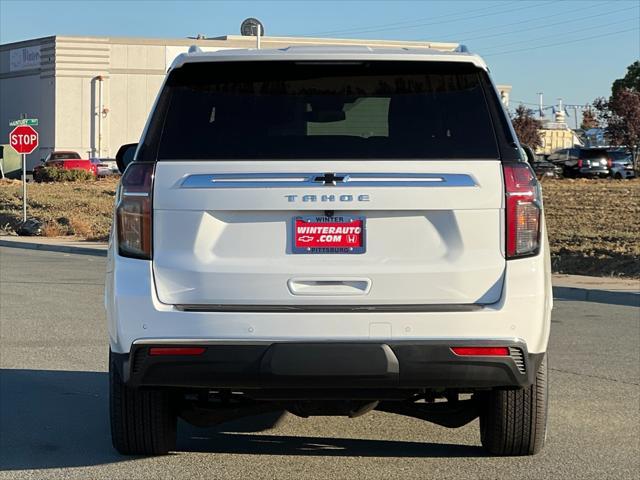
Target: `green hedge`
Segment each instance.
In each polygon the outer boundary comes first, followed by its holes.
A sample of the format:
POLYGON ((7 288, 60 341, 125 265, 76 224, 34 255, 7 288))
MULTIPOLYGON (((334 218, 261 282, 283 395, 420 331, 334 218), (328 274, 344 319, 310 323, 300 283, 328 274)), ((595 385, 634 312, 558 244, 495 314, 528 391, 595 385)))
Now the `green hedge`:
POLYGON ((52 167, 44 167, 34 171, 34 180, 37 182, 78 182, 95 181, 95 176, 90 171, 81 169, 64 169, 52 167))

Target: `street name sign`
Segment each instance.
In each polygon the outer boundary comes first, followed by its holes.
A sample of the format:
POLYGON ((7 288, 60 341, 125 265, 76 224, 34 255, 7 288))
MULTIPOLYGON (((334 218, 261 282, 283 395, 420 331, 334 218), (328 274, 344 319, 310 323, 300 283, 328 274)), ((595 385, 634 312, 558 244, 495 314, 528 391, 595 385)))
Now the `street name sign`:
POLYGON ((40 121, 36 118, 32 118, 28 119, 24 119, 14 120, 10 122, 9 121, 9 126, 12 127, 23 125, 36 126, 38 126, 39 122, 40 121))

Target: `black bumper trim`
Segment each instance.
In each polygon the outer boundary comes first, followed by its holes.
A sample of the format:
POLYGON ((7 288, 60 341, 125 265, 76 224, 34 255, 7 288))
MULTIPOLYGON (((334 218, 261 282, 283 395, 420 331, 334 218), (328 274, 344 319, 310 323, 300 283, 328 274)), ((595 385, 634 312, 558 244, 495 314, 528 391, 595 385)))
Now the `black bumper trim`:
POLYGON ((240 305, 230 304, 179 304, 174 307, 180 311, 195 312, 234 312, 253 313, 257 312, 280 313, 321 313, 325 312, 338 313, 365 312, 369 313, 382 312, 463 312, 478 311, 486 308, 484 304, 387 304, 361 305, 250 305, 244 304, 240 305))
MULTIPOLYGON (((161 341, 156 344, 133 344, 130 354, 113 354, 114 365, 128 384, 134 387, 144 386, 198 388, 268 389, 369 388, 377 389, 446 388, 469 389, 523 387, 531 383, 543 354, 528 354, 526 344, 521 341, 485 340, 480 341, 460 340, 438 340, 434 341, 346 342, 266 342, 210 344, 193 342, 193 346, 206 346, 205 354, 197 356, 149 356, 149 349, 155 346, 167 347, 172 345, 161 341), (518 364, 512 356, 480 357, 457 356, 450 350, 451 346, 505 346, 522 351, 518 364), (524 372, 521 363, 524 357, 524 372)), ((184 342, 174 345, 184 347, 184 342)))

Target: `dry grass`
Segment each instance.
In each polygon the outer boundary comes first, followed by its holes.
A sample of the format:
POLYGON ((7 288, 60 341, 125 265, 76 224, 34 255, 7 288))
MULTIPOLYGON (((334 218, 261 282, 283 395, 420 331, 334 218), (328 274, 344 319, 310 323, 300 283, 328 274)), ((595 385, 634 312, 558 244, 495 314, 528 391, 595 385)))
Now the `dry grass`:
MULTIPOLYGON (((106 178, 97 181, 64 183, 28 183, 28 216, 37 218, 43 222, 43 235, 48 236, 74 236, 89 240, 107 240, 110 228, 117 178, 106 178)), ((0 226, 15 229, 22 219, 22 189, 20 181, 0 181, 0 226)))
MULTIPOLYGON (((640 277, 640 180, 625 181, 601 180, 558 180, 544 179, 543 186, 547 222, 552 253, 554 271, 574 274, 640 277)), ((43 234, 47 236, 75 235, 80 238, 94 240, 106 240, 110 227, 117 178, 107 178, 95 182, 73 183, 29 184, 28 191, 30 216, 38 218, 44 222, 43 234)), ((0 227, 7 224, 15 228, 21 220, 21 184, 17 181, 0 181, 0 227)))
POLYGON ((543 181, 543 192, 554 271, 575 274, 640 277, 640 179, 620 181, 606 179, 596 180, 581 179, 575 180, 566 179, 558 180, 547 179, 543 181))

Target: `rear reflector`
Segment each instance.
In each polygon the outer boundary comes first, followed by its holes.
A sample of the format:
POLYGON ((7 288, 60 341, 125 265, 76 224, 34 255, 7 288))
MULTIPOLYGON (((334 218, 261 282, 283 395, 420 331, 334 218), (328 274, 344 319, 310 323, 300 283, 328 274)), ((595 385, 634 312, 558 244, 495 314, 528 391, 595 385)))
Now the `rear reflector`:
POLYGON ((200 355, 205 352, 206 348, 202 347, 153 347, 149 349, 149 356, 181 356, 200 355))
POLYGON ((451 347, 451 349, 456 355, 463 356, 510 356, 509 347, 451 347))

